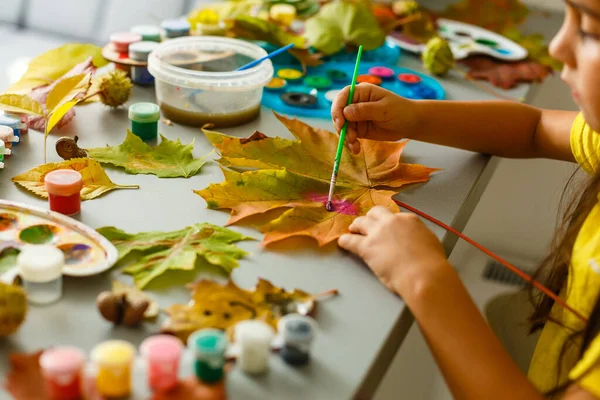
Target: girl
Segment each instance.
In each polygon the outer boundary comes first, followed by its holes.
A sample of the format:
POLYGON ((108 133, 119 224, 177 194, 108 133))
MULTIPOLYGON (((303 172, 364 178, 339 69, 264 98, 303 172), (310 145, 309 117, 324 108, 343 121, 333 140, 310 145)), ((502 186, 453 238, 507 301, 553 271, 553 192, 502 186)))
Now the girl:
POLYGON ((362 84, 357 86, 352 105, 346 107, 348 88, 341 93, 332 106, 332 115, 337 131, 349 120, 347 147, 354 153, 360 152, 359 138, 390 140, 408 138, 506 157, 543 157, 577 162, 590 176, 589 182, 565 219, 565 229, 557 247, 542 265, 536 276, 545 277, 545 284, 587 319, 587 323, 544 296, 539 296, 531 322, 532 331, 543 329, 526 378, 510 358, 477 309, 455 271, 448 263, 440 242, 415 215, 407 213, 394 214, 385 208, 373 208, 366 216, 357 218, 350 227, 350 232, 339 239, 340 246, 362 257, 384 285, 401 296, 412 311, 454 397, 470 399, 541 399, 545 396, 575 400, 600 399, 600 136, 600 91, 600 0, 568 0, 563 26, 551 44, 551 54, 564 63, 562 78, 570 87, 582 113, 543 110, 512 102, 458 102, 410 101, 378 87, 362 84))

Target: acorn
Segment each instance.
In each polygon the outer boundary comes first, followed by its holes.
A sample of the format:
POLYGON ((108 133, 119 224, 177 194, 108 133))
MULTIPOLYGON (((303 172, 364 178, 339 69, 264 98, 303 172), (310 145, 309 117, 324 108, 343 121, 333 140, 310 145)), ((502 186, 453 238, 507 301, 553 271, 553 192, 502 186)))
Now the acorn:
POLYGON ((25 319, 27 311, 27 300, 25 291, 21 288, 17 286, 0 282, 0 337, 10 335, 17 331, 25 319))
POLYGON ((122 324, 130 327, 138 325, 144 320, 144 314, 150 305, 147 300, 138 298, 130 298, 124 293, 117 293, 110 291, 100 292, 96 300, 98 310, 104 319, 116 325, 122 324))
POLYGON ((77 143, 78 141, 78 135, 73 138, 69 137, 62 137, 57 140, 55 147, 56 151, 59 156, 65 160, 68 160, 74 158, 86 158, 88 155, 86 150, 78 147, 77 143))
POLYGON ((437 36, 430 39, 427 43, 425 49, 422 54, 422 60, 425 68, 433 75, 442 76, 448 73, 454 66, 454 57, 450 46, 448 42, 439 36, 437 36))
POLYGON ((94 84, 96 85, 100 99, 102 103, 111 107, 116 108, 124 104, 129 99, 133 85, 131 81, 125 72, 120 70, 114 70, 106 74, 96 78, 94 84))

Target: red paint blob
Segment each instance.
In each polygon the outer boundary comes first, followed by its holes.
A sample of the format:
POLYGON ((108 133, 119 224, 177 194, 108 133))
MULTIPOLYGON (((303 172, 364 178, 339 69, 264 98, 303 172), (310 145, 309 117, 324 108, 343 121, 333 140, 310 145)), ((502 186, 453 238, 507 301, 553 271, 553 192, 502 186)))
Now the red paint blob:
MULTIPOLYGON (((333 205, 333 209, 327 211, 335 212, 346 215, 357 215, 358 210, 355 205, 347 200, 343 199, 335 199, 335 197, 332 201, 333 205)), ((308 196, 311 201, 321 203, 326 207, 328 200, 328 195, 312 194, 308 196)))

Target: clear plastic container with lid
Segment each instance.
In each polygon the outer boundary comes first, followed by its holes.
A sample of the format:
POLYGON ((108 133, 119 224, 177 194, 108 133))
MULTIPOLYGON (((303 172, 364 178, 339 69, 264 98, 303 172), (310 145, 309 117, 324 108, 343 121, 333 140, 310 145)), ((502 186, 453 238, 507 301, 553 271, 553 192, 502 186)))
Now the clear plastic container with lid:
POLYGON ((64 253, 53 245, 27 245, 22 248, 17 258, 17 263, 19 274, 23 281, 23 286, 26 292, 29 302, 33 304, 47 304, 52 303, 60 299, 62 295, 62 270, 65 262, 64 253))
POLYGON ((273 65, 269 59, 254 67, 243 71, 234 70, 267 54, 265 50, 255 44, 237 39, 205 36, 172 39, 163 43, 149 55, 148 69, 155 78, 156 95, 164 116, 174 122, 186 125, 201 126, 207 123, 211 123, 218 127, 237 126, 251 121, 259 115, 264 86, 273 78, 273 65))

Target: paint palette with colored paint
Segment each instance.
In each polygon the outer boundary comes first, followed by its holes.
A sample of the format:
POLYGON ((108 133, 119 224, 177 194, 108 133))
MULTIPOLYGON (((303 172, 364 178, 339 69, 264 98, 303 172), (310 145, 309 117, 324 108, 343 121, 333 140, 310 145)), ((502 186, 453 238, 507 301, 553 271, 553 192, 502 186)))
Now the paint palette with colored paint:
POLYGON ((118 259, 118 253, 115 247, 106 239, 94 230, 71 218, 49 210, 33 207, 20 203, 0 200, 0 262, 3 258, 2 254, 10 249, 19 249, 26 245, 51 244, 62 250, 65 255, 65 266, 62 273, 71 276, 86 276, 98 274, 112 267, 118 259))
MULTIPOLYGON (((354 67, 354 61, 350 62, 328 62, 316 68, 308 68, 308 74, 298 79, 283 79, 290 74, 291 69, 299 69, 296 65, 276 65, 276 76, 271 84, 266 86, 263 94, 262 105, 283 114, 305 117, 322 118, 331 119, 330 111, 332 102, 339 91, 346 86, 350 85, 354 67)), ((377 83, 382 87, 396 93, 401 96, 413 99, 443 99, 445 95, 443 87, 434 79, 426 75, 405 68, 395 67, 383 67, 379 64, 361 62, 358 82, 364 82, 377 83), (373 76, 373 72, 382 72, 382 77, 373 76)))
MULTIPOLYGON (((448 41, 451 47, 455 59, 464 59, 470 55, 479 54, 487 55, 498 59, 510 61, 518 61, 526 58, 528 54, 527 50, 518 44, 501 35, 495 33, 477 26, 447 19, 438 19, 438 31, 439 35, 448 41)), ((424 51, 425 45, 414 40, 398 32, 394 32, 388 38, 405 50, 415 53, 420 53, 424 51)))

